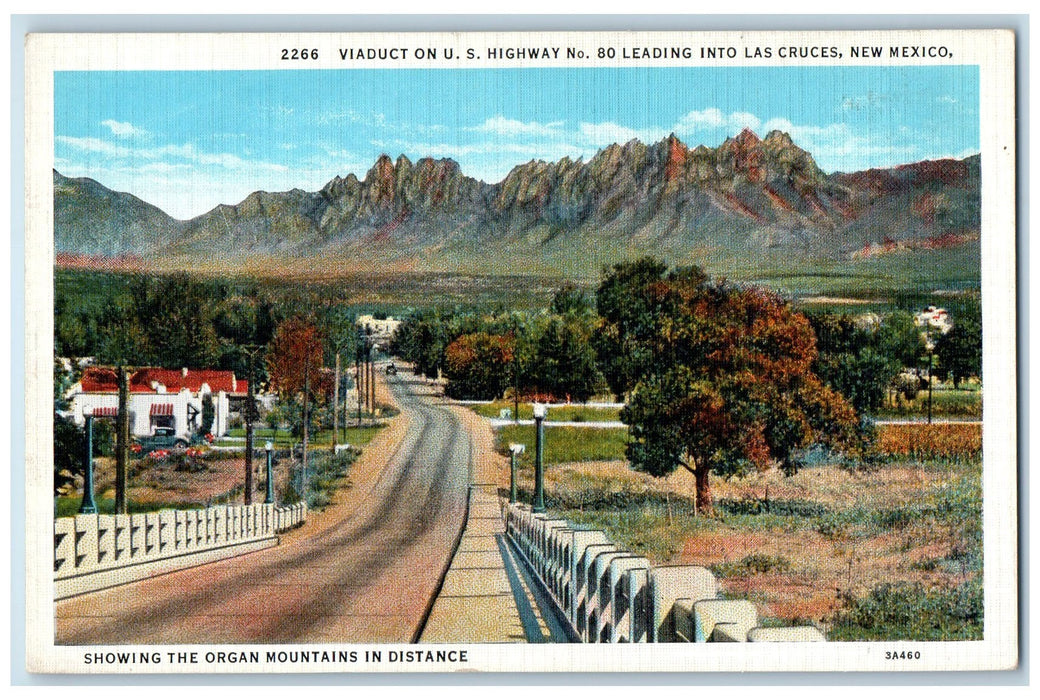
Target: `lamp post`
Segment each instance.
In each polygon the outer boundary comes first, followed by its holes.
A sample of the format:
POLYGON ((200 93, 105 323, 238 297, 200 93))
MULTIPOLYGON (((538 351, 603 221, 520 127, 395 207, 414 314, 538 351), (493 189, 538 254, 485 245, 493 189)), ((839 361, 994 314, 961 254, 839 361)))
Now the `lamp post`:
POLYGON ((274 504, 274 490, 272 468, 272 456, 273 444, 270 440, 265 443, 266 455, 266 493, 265 504, 274 504))
POLYGON ((933 353, 935 344, 929 333, 925 340, 926 348, 928 352, 928 416, 927 420, 928 424, 932 424, 932 391, 933 353))
POLYGON ((545 513, 544 494, 543 451, 544 447, 543 422, 546 415, 546 405, 538 403, 533 403, 533 411, 536 428, 535 478, 535 488, 532 513, 545 513))
POLYGON ((370 330, 366 329, 366 343, 365 341, 368 376, 366 378, 366 384, 369 394, 367 398, 370 413, 374 419, 375 416, 375 382, 374 359, 375 343, 372 338, 370 330))
POLYGON ((87 441, 86 448, 86 454, 85 471, 82 503, 78 513, 82 514, 97 514, 97 509, 94 497, 93 447, 93 423, 94 419, 92 411, 91 413, 84 412, 87 441))
POLYGON ((358 328, 355 361, 355 385, 357 397, 357 427, 360 428, 362 420, 362 404, 363 388, 362 359, 363 355, 361 330, 358 328))
POLYGON ((525 451, 525 444, 512 443, 509 445, 510 455, 510 493, 509 502, 514 504, 517 500, 516 473, 516 464, 518 455, 525 451))

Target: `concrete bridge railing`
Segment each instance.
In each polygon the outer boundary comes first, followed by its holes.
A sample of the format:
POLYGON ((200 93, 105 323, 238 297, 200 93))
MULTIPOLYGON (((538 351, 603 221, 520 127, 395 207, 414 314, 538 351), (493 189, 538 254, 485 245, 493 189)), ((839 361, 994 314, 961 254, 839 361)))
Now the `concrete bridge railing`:
POLYGON ((506 504, 505 513, 506 533, 532 568, 578 639, 591 643, 821 641, 826 641, 823 633, 813 626, 774 628, 760 627, 756 607, 748 601, 720 599, 717 579, 708 568, 697 566, 652 566, 648 560, 618 547, 601 531, 576 528, 567 521, 533 513, 523 504, 506 504))
POLYGON ((217 506, 199 510, 164 510, 156 512, 124 515, 93 514, 59 518, 54 521, 54 579, 56 600, 273 546, 278 542, 277 534, 305 522, 307 511, 305 502, 281 507, 270 504, 256 504, 249 506, 217 506))

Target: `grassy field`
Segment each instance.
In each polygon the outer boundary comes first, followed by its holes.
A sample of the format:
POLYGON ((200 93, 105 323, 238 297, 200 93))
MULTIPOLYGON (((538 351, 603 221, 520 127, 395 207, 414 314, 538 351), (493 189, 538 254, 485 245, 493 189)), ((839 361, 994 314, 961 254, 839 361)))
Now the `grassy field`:
MULTIPOLYGON (((579 266, 561 267, 555 257, 547 267, 528 271, 525 275, 509 274, 516 270, 483 268, 471 273, 385 271, 365 272, 352 269, 313 271, 311 259, 303 259, 295 266, 261 266, 265 274, 245 270, 229 274, 225 268, 197 275, 201 279, 227 287, 235 293, 256 289, 261 296, 291 305, 333 299, 348 305, 359 313, 387 312, 398 315, 417 307, 508 309, 539 309, 547 307, 555 291, 567 281, 589 292, 595 291, 601 272, 600 264, 587 265, 587 249, 578 254, 579 266)), ((749 262, 745 250, 731 259, 702 262, 708 274, 774 289, 793 299, 797 307, 856 313, 920 308, 937 303, 956 312, 959 295, 976 295, 979 287, 978 244, 958 247, 938 257, 917 250, 865 260, 811 260, 793 263, 788 255, 749 262), (821 294, 836 301, 819 301, 821 294), (939 299, 934 290, 943 290, 939 299)), ((56 268, 54 294, 76 309, 100 310, 114 296, 128 296, 132 273, 56 268)), ((183 260, 170 266, 167 273, 177 270, 199 270, 199 260, 183 260)), ((660 254, 673 266, 698 262, 682 255, 670 257, 662 250, 660 254)), ((606 264, 633 257, 625 253, 600 262, 606 264)))
MULTIPOLYGON (((552 421, 592 422, 597 421, 619 421, 620 408, 600 407, 592 407, 580 404, 574 404, 566 406, 553 406, 548 409, 546 419, 552 421)), ((514 411, 514 402, 503 400, 482 404, 475 404, 467 406, 479 415, 490 418, 499 418, 502 410, 514 411)), ((528 403, 519 403, 519 419, 533 419, 532 404, 528 403)))
MULTIPOLYGON (((548 463, 555 463, 597 460, 615 460, 623 458, 628 433, 626 428, 605 428, 551 427, 544 429, 544 460, 548 463)), ((521 465, 530 466, 534 464, 535 442, 535 428, 532 424, 524 426, 507 426, 497 431, 497 448, 503 454, 508 454, 508 444, 513 443, 521 443, 527 446, 519 461, 521 465)))
MULTIPOLYGON (((978 384, 961 386, 966 388, 955 389, 951 387, 933 388, 931 399, 932 415, 941 418, 962 418, 981 419, 983 394, 978 384)), ((925 390, 919 392, 913 400, 906 400, 902 395, 889 396, 884 407, 878 413, 878 418, 901 418, 926 416, 928 412, 929 393, 925 390)))
MULTIPOLYGON (((711 479, 716 508, 711 515, 695 512, 693 476, 681 470, 662 480, 631 470, 623 459, 624 432, 561 427, 546 432, 546 501, 550 512, 585 526, 605 529, 615 542, 658 563, 708 565, 720 579, 723 595, 752 599, 766 623, 813 623, 823 628, 831 639, 979 639, 982 632, 981 425, 881 425, 878 443, 884 453, 880 464, 868 469, 850 469, 837 464, 820 464, 787 478, 774 469, 739 479, 711 479)), ((533 429, 508 427, 499 431, 499 448, 504 451, 508 442, 525 442, 529 448, 519 463, 520 498, 530 500, 533 477, 533 429)))
MULTIPOLYGON (((254 444, 260 449, 266 441, 271 440, 277 448, 285 448, 301 444, 301 438, 293 436, 289 429, 280 429, 273 431, 269 428, 254 428, 254 444)), ((352 426, 338 430, 337 443, 358 446, 366 445, 386 424, 379 424, 374 426, 363 426, 359 428, 352 426)), ((332 447, 332 430, 323 430, 309 436, 309 445, 317 448, 324 447, 332 447)), ((236 440, 217 439, 214 443, 219 446, 238 447, 244 447, 245 429, 229 430, 229 437, 240 438, 236 440)))

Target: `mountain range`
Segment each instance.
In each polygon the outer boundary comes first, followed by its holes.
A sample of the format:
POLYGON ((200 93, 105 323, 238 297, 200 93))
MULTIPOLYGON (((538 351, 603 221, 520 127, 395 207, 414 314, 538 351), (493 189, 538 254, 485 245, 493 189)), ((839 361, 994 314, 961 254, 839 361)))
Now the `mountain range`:
POLYGON ((172 268, 217 263, 232 271, 249 259, 338 268, 473 272, 558 272, 591 276, 604 264, 641 254, 654 254, 674 264, 697 263, 726 272, 766 265, 803 269, 889 255, 935 256, 967 247, 969 260, 975 259, 980 231, 980 157, 945 159, 850 173, 823 173, 810 153, 797 146, 786 132, 774 131, 763 138, 746 129, 715 148, 690 148, 673 135, 649 146, 636 140, 606 147, 589 160, 533 161, 514 167, 500 183, 489 184, 463 174, 455 160, 381 156, 363 178, 336 176, 319 191, 255 192, 236 205, 224 204, 184 222, 129 194, 115 192, 88 178, 68 178, 54 171, 54 233, 58 263, 130 256, 172 268))

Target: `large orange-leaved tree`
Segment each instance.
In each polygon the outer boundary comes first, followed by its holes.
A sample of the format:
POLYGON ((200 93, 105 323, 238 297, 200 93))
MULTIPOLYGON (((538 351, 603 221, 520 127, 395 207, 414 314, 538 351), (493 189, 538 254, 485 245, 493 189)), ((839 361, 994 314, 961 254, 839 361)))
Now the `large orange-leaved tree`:
POLYGON ((653 331, 642 339, 647 361, 620 416, 631 427, 628 456, 634 468, 661 477, 681 467, 696 475, 696 508, 702 513, 712 512, 709 474, 731 475, 778 466, 789 472, 797 467, 796 451, 818 442, 846 450, 855 447, 857 420, 854 410, 842 396, 822 383, 810 369, 816 356, 815 337, 808 321, 774 293, 754 287, 741 288, 710 280, 699 268, 684 268, 630 286, 625 293, 640 296, 638 307, 650 312, 653 331))

